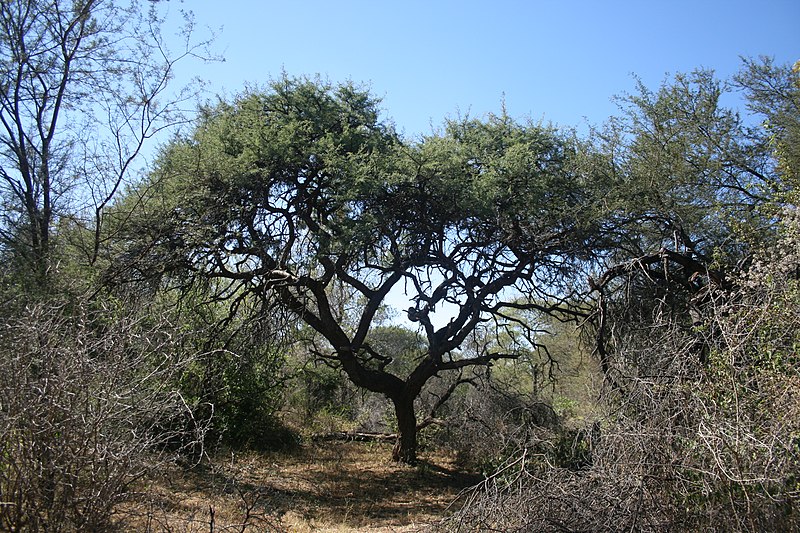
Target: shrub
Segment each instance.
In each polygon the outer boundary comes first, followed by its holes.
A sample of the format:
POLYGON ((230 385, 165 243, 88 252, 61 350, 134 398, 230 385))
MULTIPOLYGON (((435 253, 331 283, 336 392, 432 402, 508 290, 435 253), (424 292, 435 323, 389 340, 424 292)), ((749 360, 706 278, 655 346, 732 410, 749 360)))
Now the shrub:
POLYGON ((701 361, 692 350, 698 337, 666 309, 657 309, 639 334, 629 325, 624 338, 616 338, 614 385, 605 396, 606 416, 593 432, 588 426, 572 448, 566 448, 566 461, 547 453, 528 437, 475 493, 461 511, 442 525, 448 532, 481 529, 509 531, 680 531, 691 530, 746 531, 787 531, 800 529, 798 473, 800 468, 800 291, 797 222, 789 217, 781 245, 765 252, 735 284, 733 290, 718 290, 709 301, 703 333, 709 355, 701 361))
POLYGON ((201 444, 203 427, 194 426, 191 409, 173 387, 175 376, 190 360, 182 353, 181 338, 169 324, 155 319, 140 320, 127 316, 108 317, 109 310, 73 302, 69 305, 61 303, 31 304, 18 316, 0 320, 0 495, 0 529, 14 531, 98 531, 110 529, 118 505, 135 497, 134 483, 163 462, 176 457, 177 445, 201 444))

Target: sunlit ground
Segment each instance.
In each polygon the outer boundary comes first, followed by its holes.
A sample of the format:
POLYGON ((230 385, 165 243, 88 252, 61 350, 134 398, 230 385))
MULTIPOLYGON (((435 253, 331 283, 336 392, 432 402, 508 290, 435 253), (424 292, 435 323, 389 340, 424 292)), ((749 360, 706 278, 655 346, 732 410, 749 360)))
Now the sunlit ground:
POLYGON ((335 442, 309 446, 292 455, 234 455, 216 458, 217 466, 188 472, 176 470, 151 483, 147 489, 153 499, 144 515, 139 509, 136 518, 126 519, 128 525, 153 531, 210 531, 213 518, 213 531, 412 531, 421 529, 458 508, 458 496, 462 490, 480 481, 480 477, 459 471, 454 455, 438 452, 422 452, 419 466, 413 467, 390 462, 391 445, 384 443, 335 442))

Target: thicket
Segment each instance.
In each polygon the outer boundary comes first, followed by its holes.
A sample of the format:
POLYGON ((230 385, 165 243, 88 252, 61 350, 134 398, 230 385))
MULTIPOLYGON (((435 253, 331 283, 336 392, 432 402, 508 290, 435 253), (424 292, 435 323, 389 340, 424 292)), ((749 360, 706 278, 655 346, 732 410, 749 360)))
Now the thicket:
POLYGON ((675 320, 663 303, 648 311, 645 330, 619 340, 617 388, 608 387, 599 402, 606 410, 573 441, 567 462, 556 447, 544 448, 533 438, 524 439, 465 506, 443 526, 448 531, 484 529, 508 531, 605 530, 682 531, 689 530, 754 531, 790 531, 800 525, 798 469, 800 465, 800 305, 797 272, 800 244, 793 229, 781 239, 781 246, 737 280, 737 290, 715 293, 708 322, 699 328, 709 341, 708 359, 702 363, 691 350, 697 339, 675 320))
POLYGON ((0 528, 9 531, 102 531, 111 529, 122 504, 134 502, 139 498, 138 482, 178 456, 199 455, 206 427, 194 418, 193 407, 173 385, 195 360, 185 348, 185 339, 166 318, 151 314, 145 317, 83 301, 49 300, 29 303, 13 315, 0 318, 0 484, 0 528))
POLYGON ((800 335, 800 262, 797 218, 796 153, 790 148, 800 130, 798 69, 779 68, 766 61, 748 62, 736 81, 755 111, 765 114, 764 130, 742 127, 738 114, 719 113, 720 86, 707 77, 678 77, 675 84, 630 98, 628 119, 610 123, 613 131, 626 133, 625 139, 604 132, 604 142, 615 147, 614 170, 631 176, 652 171, 654 161, 671 182, 652 182, 647 191, 632 191, 634 196, 649 194, 651 201, 618 213, 631 225, 624 242, 590 282, 597 299, 587 328, 605 383, 594 417, 576 434, 566 456, 553 438, 543 444, 534 425, 520 424, 524 437, 461 510, 441 526, 450 532, 478 529, 510 531, 686 531, 791 531, 800 526, 798 472, 800 468, 800 335))

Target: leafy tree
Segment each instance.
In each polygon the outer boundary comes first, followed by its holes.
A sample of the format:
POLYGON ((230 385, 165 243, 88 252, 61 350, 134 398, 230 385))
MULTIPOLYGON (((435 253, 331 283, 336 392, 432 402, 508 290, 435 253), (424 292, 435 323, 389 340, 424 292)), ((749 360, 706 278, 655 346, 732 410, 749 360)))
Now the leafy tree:
POLYGON ((749 109, 764 118, 763 129, 754 133, 774 150, 778 163, 778 169, 784 180, 795 193, 780 200, 798 204, 796 192, 800 177, 800 59, 795 63, 791 69, 774 63, 770 58, 762 58, 758 60, 745 60, 744 67, 734 80, 736 85, 744 91, 749 109))
MULTIPOLYGON (((609 184, 609 223, 617 240, 591 284, 599 295, 597 319, 599 356, 607 371, 612 350, 634 341, 626 334, 639 335, 660 314, 667 311, 690 335, 694 327, 696 342, 689 352, 704 360, 707 355, 706 322, 713 289, 733 289, 735 276, 744 270, 778 234, 777 211, 794 188, 794 179, 786 170, 791 159, 787 143, 796 124, 796 77, 789 68, 778 68, 768 61, 763 63, 747 62, 737 84, 745 89, 751 108, 767 117, 772 131, 752 127, 737 111, 722 104, 724 96, 738 86, 719 81, 712 72, 703 70, 677 76, 654 93, 640 84, 638 93, 621 99, 623 116, 610 121, 604 130, 597 133, 592 171, 609 184), (787 155, 782 165, 776 157, 776 149, 787 155), (616 341, 607 336, 613 331, 618 335, 616 341)), ((648 333, 640 339, 648 345, 648 333)))
POLYGON ((610 120, 607 129, 598 135, 606 160, 603 172, 611 175, 624 240, 618 246, 624 254, 642 255, 663 246, 688 252, 695 257, 711 264, 714 252, 727 251, 734 262, 747 251, 732 249, 737 246, 728 237, 733 233, 741 237, 744 223, 757 226, 766 221, 755 216, 767 201, 786 186, 776 169, 770 153, 736 110, 723 105, 721 98, 732 89, 717 79, 712 71, 700 70, 687 75, 680 74, 653 92, 640 83, 637 94, 620 98, 622 117, 610 120))
POLYGON ((417 424, 414 402, 432 376, 527 353, 539 344, 532 329, 504 349, 471 353, 460 349, 477 327, 491 327, 497 335, 518 321, 512 310, 544 307, 530 302, 560 302, 573 291, 567 281, 588 257, 593 233, 591 198, 573 163, 574 142, 550 128, 514 122, 506 116, 492 116, 484 121, 465 119, 448 122, 443 132, 414 143, 404 142, 379 115, 379 101, 353 84, 333 85, 316 80, 281 78, 264 90, 247 92, 234 101, 206 108, 193 134, 168 146, 150 184, 142 187, 131 201, 142 203, 139 245, 128 252, 128 257, 150 257, 132 266, 145 274, 160 269, 181 270, 197 278, 217 280, 220 296, 237 302, 250 297, 292 312, 325 340, 316 347, 316 355, 341 368, 355 385, 385 395, 393 403, 399 435, 392 457, 405 463, 416 460, 417 424), (390 293, 404 290, 409 299, 408 318, 418 324, 425 341, 406 374, 393 370, 391 357, 370 337, 390 293))
POLYGON ((183 29, 184 49, 171 56, 158 30, 163 20, 154 2, 133 1, 127 8, 111 0, 10 0, 0 3, 0 191, 3 207, 0 223, 0 247, 22 272, 34 275, 33 287, 43 282, 52 263, 55 237, 70 225, 86 230, 78 244, 86 264, 96 262, 103 239, 103 214, 133 168, 147 141, 163 130, 186 121, 179 107, 191 94, 184 92, 173 94, 167 91, 177 62, 200 51, 192 42, 190 20, 183 29))

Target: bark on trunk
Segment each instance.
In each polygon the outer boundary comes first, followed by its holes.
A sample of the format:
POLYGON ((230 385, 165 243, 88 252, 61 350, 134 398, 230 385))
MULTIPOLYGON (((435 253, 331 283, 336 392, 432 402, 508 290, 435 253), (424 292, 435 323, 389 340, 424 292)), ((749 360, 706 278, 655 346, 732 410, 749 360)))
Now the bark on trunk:
POLYGON ((397 419, 398 429, 397 439, 393 452, 393 460, 408 464, 412 464, 416 463, 417 435, 417 423, 414 408, 414 399, 402 398, 394 401, 394 405, 397 419))

